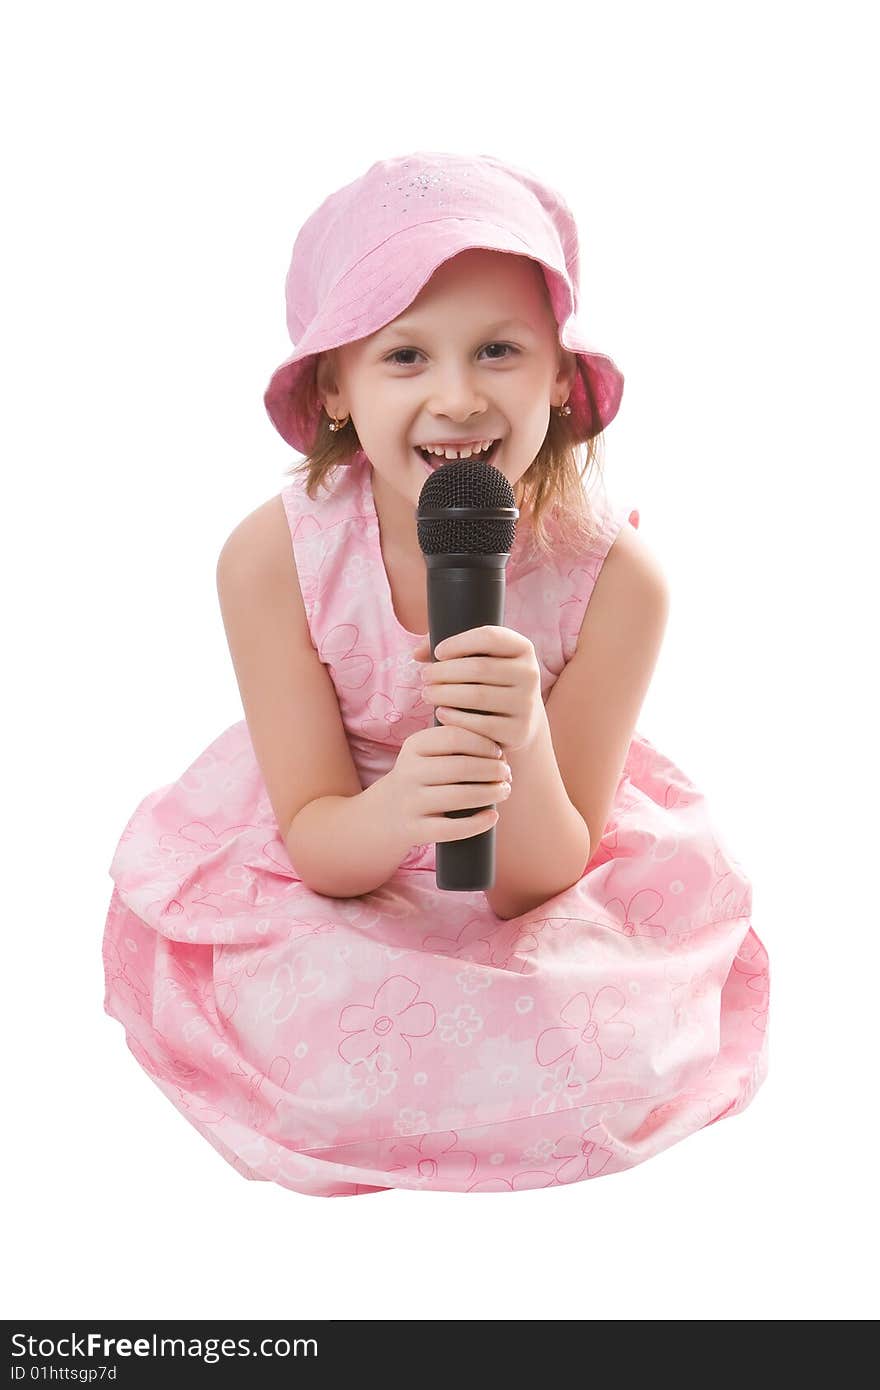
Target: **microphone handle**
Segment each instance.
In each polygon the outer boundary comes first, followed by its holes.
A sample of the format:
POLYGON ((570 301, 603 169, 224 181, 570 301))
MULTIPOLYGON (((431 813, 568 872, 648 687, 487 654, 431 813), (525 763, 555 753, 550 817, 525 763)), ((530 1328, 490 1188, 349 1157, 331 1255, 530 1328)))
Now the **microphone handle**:
MULTIPOLYGON (((491 554, 444 554, 426 555, 427 608, 432 659, 434 647, 446 638, 483 625, 503 626, 506 582, 505 571, 510 552, 491 554)), ((483 832, 458 841, 440 842, 435 845, 436 885, 440 890, 463 891, 487 890, 495 884, 495 830, 493 826, 483 832)), ((444 813, 450 817, 472 816, 486 807, 473 807, 444 813)), ((442 723, 434 714, 435 727, 442 723)), ((483 714, 487 711, 470 711, 483 714)))

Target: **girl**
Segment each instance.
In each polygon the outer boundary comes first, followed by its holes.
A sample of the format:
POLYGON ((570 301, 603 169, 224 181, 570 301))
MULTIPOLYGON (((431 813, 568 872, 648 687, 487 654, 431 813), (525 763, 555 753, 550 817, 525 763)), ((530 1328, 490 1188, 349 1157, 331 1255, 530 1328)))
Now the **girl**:
POLYGON ((720 841, 697 787, 634 728, 661 645, 668 607, 664 577, 636 533, 638 516, 584 487, 624 385, 615 363, 591 349, 578 318, 578 238, 567 203, 530 173, 492 158, 420 153, 381 162, 324 201, 298 234, 287 280, 288 324, 296 349, 271 377, 264 403, 280 435, 305 457, 285 487, 234 529, 217 564, 220 603, 246 718, 215 739, 177 782, 149 794, 136 809, 115 851, 104 947, 107 1012, 120 1021, 137 1061, 193 1125, 242 1174, 320 1197, 405 1187, 488 1193, 552 1186, 621 1171, 747 1105, 767 1072, 768 955, 750 924, 751 883, 720 841), (505 624, 461 632, 430 650, 425 571, 414 514, 426 476, 460 451, 488 461, 509 479, 521 514, 506 572, 505 624), (496 881, 487 892, 441 892, 435 884, 435 844, 481 833, 495 827, 496 881))

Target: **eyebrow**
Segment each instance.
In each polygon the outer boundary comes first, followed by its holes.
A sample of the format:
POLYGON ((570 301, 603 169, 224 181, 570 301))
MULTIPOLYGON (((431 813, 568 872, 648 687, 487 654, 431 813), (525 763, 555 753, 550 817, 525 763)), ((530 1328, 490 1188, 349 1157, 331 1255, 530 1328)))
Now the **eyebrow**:
MULTIPOLYGON (((414 325, 409 325, 405 322, 401 322, 390 325, 380 331, 384 336, 391 338, 399 336, 408 337, 422 335, 424 331, 414 325)), ((509 318, 490 325, 483 331, 483 335, 490 335, 511 327, 523 327, 531 332, 531 325, 519 318, 509 318)))

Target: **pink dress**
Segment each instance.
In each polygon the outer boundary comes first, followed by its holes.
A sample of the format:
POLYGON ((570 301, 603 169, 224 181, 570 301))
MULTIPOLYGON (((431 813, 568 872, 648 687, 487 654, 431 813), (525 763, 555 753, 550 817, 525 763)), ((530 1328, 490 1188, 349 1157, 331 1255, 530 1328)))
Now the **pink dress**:
MULTIPOLYGON (((637 732, 632 740, 605 832, 579 882, 520 918, 499 919, 481 892, 449 893, 435 887, 435 845, 415 846, 383 887, 358 899, 315 894, 299 878, 279 833, 244 720, 218 736, 176 781, 145 796, 125 827, 110 866, 113 888, 104 934, 105 1010, 123 1025, 132 1055, 184 1116, 242 1175, 317 1196, 359 1195, 397 1187, 466 1192, 505 1192, 570 1183, 631 1168, 683 1138, 746 1107, 767 1073, 768 955, 750 923, 752 886, 722 842, 700 793, 680 768, 637 732)), ((395 618, 380 546, 369 464, 363 453, 311 502, 299 477, 281 490, 313 643, 331 676, 363 787, 391 770, 404 738, 433 723, 433 708, 421 700, 415 640, 395 618)), ((507 570, 505 624, 530 637, 540 662, 544 700, 573 652, 583 615, 605 556, 628 514, 600 501, 600 539, 587 554, 573 555, 560 544, 549 561, 528 556, 522 519, 507 570)))

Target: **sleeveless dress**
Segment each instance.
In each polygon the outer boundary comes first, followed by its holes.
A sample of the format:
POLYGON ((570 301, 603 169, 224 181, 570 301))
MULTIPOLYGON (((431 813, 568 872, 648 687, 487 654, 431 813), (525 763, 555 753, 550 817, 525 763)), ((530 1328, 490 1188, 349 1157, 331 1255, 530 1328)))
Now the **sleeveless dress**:
MULTIPOLYGON (((437 890, 434 844, 414 846, 382 888, 355 899, 314 894, 299 878, 279 832, 244 720, 218 736, 179 777, 143 798, 122 833, 110 867, 113 886, 104 932, 105 1011, 122 1024, 132 1055, 181 1113, 241 1175, 317 1196, 360 1195, 397 1187, 465 1192, 506 1192, 571 1183, 625 1170, 747 1105, 767 1074, 768 955, 750 923, 751 883, 718 835, 703 796, 680 768, 635 732, 604 833, 579 881, 522 917, 499 919, 481 893, 437 890)), ((362 451, 312 503, 299 476, 281 490, 313 644, 332 679, 363 788, 390 770, 406 737, 433 724, 433 707, 422 702, 414 635, 397 622, 383 560, 369 463, 362 451)), ((638 524, 638 512, 611 509, 605 499, 596 507, 599 536, 587 553, 529 557, 521 521, 506 572, 505 623, 530 638, 540 662, 544 700, 570 658, 600 567, 623 523, 638 524)))

